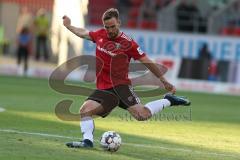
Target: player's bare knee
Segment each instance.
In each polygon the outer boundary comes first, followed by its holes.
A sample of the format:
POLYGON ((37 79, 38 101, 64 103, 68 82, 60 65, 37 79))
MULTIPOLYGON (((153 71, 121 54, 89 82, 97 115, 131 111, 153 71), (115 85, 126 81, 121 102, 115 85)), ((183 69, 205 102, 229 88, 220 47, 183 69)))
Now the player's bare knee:
POLYGON ((80 110, 80 112, 81 118, 91 116, 96 115, 99 109, 98 109, 100 105, 101 104, 96 103, 98 102, 90 101, 86 101, 82 106, 80 110))
POLYGON ((83 105, 80 109, 80 113, 82 114, 90 111, 91 109, 91 105, 85 104, 87 105, 83 105))
POLYGON ((93 112, 87 108, 86 107, 82 107, 80 110, 80 112, 81 118, 91 116, 93 116, 93 112))

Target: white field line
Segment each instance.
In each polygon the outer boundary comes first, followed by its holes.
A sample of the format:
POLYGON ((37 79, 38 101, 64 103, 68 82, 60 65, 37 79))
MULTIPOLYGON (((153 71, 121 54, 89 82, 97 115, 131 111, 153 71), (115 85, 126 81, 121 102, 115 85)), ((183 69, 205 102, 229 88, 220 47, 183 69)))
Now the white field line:
POLYGON ((4 108, 0 107, 0 112, 4 112, 6 110, 4 108))
MULTIPOLYGON (((175 148, 171 148, 159 146, 148 145, 142 144, 126 143, 122 143, 125 145, 134 146, 134 147, 151 148, 155 149, 158 148, 164 150, 168 150, 172 151, 183 152, 191 153, 205 155, 211 155, 219 157, 223 157, 221 156, 228 157, 238 158, 240 157, 236 155, 226 154, 212 152, 202 151, 197 151, 189 149, 175 148)), ((11 133, 23 134, 28 135, 34 135, 42 137, 51 137, 55 138, 70 139, 74 140, 79 139, 79 138, 67 136, 52 134, 43 133, 33 132, 28 132, 15 130, 7 129, 0 129, 0 132, 11 133)))

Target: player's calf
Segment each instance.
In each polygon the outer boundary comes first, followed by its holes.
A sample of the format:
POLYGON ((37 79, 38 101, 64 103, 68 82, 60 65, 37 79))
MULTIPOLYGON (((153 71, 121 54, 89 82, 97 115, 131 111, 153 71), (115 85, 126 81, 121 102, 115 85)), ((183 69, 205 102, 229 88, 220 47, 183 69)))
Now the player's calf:
POLYGON ((152 116, 150 111, 142 105, 141 104, 137 104, 137 105, 132 106, 128 108, 129 113, 138 121, 143 121, 147 120, 152 116))

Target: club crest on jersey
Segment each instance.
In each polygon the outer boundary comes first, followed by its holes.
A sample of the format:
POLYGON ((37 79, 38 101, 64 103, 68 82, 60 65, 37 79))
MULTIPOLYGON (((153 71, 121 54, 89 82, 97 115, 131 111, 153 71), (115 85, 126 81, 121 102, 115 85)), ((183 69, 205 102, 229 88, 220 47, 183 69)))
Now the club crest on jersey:
POLYGON ((115 45, 116 49, 120 49, 121 48, 121 44, 119 43, 115 43, 115 45))

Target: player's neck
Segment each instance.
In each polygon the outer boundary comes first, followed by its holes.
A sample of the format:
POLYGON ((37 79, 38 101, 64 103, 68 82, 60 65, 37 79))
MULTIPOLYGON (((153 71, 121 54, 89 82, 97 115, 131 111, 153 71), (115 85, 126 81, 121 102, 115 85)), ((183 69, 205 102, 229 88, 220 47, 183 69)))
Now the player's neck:
POLYGON ((116 37, 112 38, 108 37, 109 39, 114 40, 118 38, 122 35, 122 31, 119 30, 119 31, 116 37))

